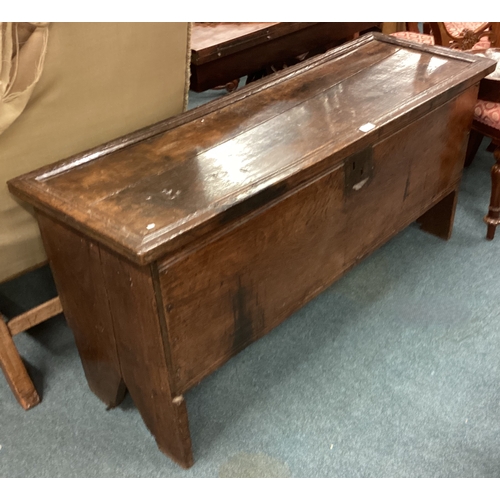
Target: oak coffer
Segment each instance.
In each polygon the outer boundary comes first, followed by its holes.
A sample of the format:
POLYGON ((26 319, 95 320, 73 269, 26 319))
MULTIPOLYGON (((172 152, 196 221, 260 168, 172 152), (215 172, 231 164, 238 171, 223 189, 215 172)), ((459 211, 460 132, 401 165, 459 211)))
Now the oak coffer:
POLYGON ((485 58, 437 47, 421 45, 377 34, 370 34, 201 107, 9 182, 10 191, 34 207, 67 321, 73 330, 89 386, 109 406, 118 405, 127 389, 162 451, 187 468, 193 461, 184 393, 252 342, 260 338, 328 286, 361 259, 417 219, 423 229, 444 238, 450 238, 457 194, 480 79, 493 70, 495 63, 485 58))

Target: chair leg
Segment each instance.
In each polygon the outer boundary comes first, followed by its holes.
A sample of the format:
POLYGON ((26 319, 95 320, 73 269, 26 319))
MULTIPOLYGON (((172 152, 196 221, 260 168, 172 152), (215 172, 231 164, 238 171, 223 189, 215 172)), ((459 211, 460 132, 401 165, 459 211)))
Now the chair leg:
POLYGON ((488 226, 486 239, 493 240, 496 228, 500 223, 500 146, 497 146, 494 152, 494 156, 496 161, 491 170, 491 180, 492 182, 490 202, 488 214, 485 216, 484 220, 488 226))
POLYGON ((473 129, 470 132, 467 148, 465 160, 464 164, 465 168, 469 167, 474 159, 481 144, 482 140, 484 136, 479 132, 473 129))
POLYGON ((22 407, 27 410, 37 405, 40 401, 39 396, 29 376, 22 360, 18 352, 6 323, 0 317, 0 366, 14 395, 22 407))
POLYGON ((494 142, 492 140, 488 146, 487 146, 486 150, 489 152, 494 152, 496 148, 496 146, 494 142))

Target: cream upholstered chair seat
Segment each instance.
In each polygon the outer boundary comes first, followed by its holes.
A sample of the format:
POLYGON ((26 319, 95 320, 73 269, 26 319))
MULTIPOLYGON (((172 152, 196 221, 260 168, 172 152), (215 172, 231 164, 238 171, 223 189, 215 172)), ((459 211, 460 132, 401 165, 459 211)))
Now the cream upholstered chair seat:
MULTIPOLYGON (((187 104, 190 23, 0 23, 0 167, 0 283, 47 262, 37 225, 32 213, 8 192, 6 183, 9 179, 70 156, 182 112, 187 104)), ((0 315, 0 364, 14 393, 24 408, 35 406, 39 399, 12 341, 12 335, 31 321, 3 321, 0 315)), ((61 309, 56 298, 50 307, 51 315, 61 309)), ((36 316, 43 319, 44 313, 36 316)))

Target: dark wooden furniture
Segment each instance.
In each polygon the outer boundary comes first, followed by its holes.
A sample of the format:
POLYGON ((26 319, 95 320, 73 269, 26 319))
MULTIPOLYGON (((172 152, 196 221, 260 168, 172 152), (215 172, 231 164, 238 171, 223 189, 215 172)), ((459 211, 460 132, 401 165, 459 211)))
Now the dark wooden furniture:
MULTIPOLYGON (((500 223, 500 129, 486 124, 477 120, 473 120, 473 130, 477 135, 475 142, 475 150, 476 152, 483 136, 489 137, 492 141, 491 148, 493 151, 495 162, 491 170, 491 178, 492 182, 490 203, 488 212, 484 219, 487 226, 487 233, 486 237, 489 241, 494 239, 496 228, 500 223)), ((475 50, 470 52, 489 58, 497 62, 495 71, 486 76, 481 82, 479 90, 478 99, 495 103, 500 103, 500 49, 496 48, 492 48, 484 50, 475 50)), ((498 124, 500 127, 500 120, 498 124)))
POLYGON ((359 32, 378 27, 382 23, 364 22, 310 23, 291 22, 273 23, 216 23, 194 23, 191 38, 191 90, 199 92, 229 83, 249 74, 251 79, 273 65, 279 67, 292 59, 305 53, 317 54, 351 39, 359 32))
POLYGON ((438 47, 426 47, 377 34, 370 34, 206 105, 83 154, 8 182, 12 192, 34 206, 67 320, 74 333, 90 388, 110 407, 119 404, 127 388, 162 451, 187 468, 193 463, 184 393, 248 345, 264 335, 411 222, 418 220, 423 229, 445 239, 450 238, 463 161, 480 79, 494 68, 491 60, 438 47))
POLYGON ((13 340, 14 336, 63 312, 59 297, 56 297, 28 311, 13 318, 5 322, 0 314, 0 366, 9 385, 15 397, 24 410, 28 410, 37 405, 40 401, 39 395, 29 375, 13 340))

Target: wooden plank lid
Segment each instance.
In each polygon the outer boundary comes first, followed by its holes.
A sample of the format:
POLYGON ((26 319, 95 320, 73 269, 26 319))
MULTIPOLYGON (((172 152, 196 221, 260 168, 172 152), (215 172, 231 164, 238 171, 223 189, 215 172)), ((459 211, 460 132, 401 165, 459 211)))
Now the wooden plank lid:
POLYGON ((375 33, 371 33, 354 41, 201 107, 116 140, 93 150, 9 181, 9 189, 20 198, 140 264, 145 264, 261 207, 286 194, 304 182, 341 163, 343 158, 384 138, 464 91, 494 69, 494 62, 482 57, 432 46, 425 46, 375 33))

